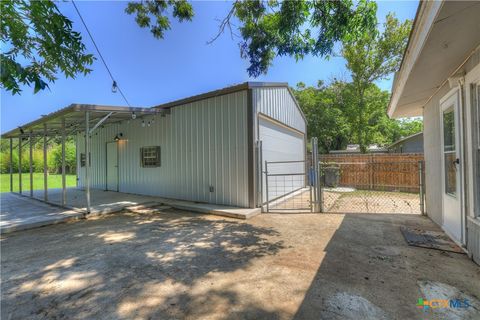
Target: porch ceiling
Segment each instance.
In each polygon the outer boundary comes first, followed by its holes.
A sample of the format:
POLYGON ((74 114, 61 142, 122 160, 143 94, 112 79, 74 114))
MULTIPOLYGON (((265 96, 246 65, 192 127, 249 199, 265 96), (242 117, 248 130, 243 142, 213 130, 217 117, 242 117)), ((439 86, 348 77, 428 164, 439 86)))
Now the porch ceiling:
POLYGON ((447 80, 456 73, 470 55, 480 44, 480 2, 460 1, 446 1, 442 4, 435 2, 421 2, 417 16, 401 68, 395 78, 392 91, 392 96, 388 110, 389 117, 397 117, 422 116, 422 108, 447 80))
POLYGON ((89 105, 85 104, 73 104, 69 106, 44 116, 40 118, 3 134, 1 138, 9 138, 28 137, 30 133, 34 136, 44 136, 44 126, 46 123, 48 136, 60 135, 62 128, 62 119, 65 119, 65 128, 67 134, 73 134, 77 132, 85 130, 85 112, 90 112, 89 128, 94 127, 99 121, 110 113, 107 119, 101 123, 106 124, 132 119, 133 112, 139 118, 146 115, 163 114, 169 113, 169 110, 162 109, 142 108, 115 106, 89 105))

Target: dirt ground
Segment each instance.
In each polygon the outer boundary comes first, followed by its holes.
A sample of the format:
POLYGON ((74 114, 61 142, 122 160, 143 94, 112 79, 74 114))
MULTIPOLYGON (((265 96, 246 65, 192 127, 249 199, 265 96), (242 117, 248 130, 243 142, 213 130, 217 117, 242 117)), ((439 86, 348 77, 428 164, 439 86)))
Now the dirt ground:
POLYGON ((264 214, 245 221, 170 210, 155 214, 116 214, 94 220, 86 220, 13 233, 1 239, 1 319, 270 319, 480 319, 480 268, 465 255, 407 246, 399 230, 402 225, 438 229, 428 218, 415 215, 381 214, 264 214), (467 298, 471 307, 460 309, 450 308, 423 310, 416 306, 418 298, 433 299, 467 298))
POLYGON ((358 190, 353 192, 338 192, 324 191, 324 203, 325 211, 329 212, 368 213, 395 213, 416 214, 420 214, 420 199, 418 194, 401 192, 377 191, 358 190))

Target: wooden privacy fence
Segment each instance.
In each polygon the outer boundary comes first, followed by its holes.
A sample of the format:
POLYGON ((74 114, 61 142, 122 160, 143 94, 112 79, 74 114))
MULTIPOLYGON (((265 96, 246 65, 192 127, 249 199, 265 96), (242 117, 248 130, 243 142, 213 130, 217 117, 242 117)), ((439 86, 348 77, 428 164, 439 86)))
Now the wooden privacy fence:
POLYGON ((423 163, 424 159, 423 154, 416 154, 338 154, 319 155, 323 170, 337 171, 339 175, 338 185, 342 187, 351 187, 363 190, 394 191, 411 192, 419 193, 420 175, 420 169, 419 162, 423 163))

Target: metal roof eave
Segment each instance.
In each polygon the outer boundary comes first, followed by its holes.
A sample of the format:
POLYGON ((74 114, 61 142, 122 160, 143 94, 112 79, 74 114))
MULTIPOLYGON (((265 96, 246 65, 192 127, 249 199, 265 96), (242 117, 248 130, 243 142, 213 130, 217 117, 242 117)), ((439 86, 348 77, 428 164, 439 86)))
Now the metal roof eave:
POLYGON ((219 96, 254 88, 271 87, 271 88, 278 87, 282 87, 289 88, 288 82, 245 82, 240 84, 227 87, 204 93, 173 101, 158 105, 153 107, 157 109, 160 108, 167 109, 172 108, 176 106, 182 105, 205 99, 219 96))
POLYGON ((404 89, 408 78, 416 62, 427 39, 431 29, 439 12, 443 5, 443 1, 423 2, 422 0, 419 4, 410 34, 405 52, 403 56, 399 70, 395 74, 394 81, 392 87, 392 92, 387 110, 388 117, 392 118, 404 89))
POLYGON ((155 109, 169 109, 178 106, 202 100, 210 98, 250 89, 257 88, 287 88, 293 100, 303 119, 306 124, 306 118, 288 83, 289 82, 245 82, 240 84, 208 92, 201 94, 188 97, 158 105, 153 107, 155 109))
MULTIPOLYGON (((63 118, 67 120, 78 120, 84 117, 78 117, 79 113, 86 112, 98 113, 99 117, 111 112, 114 114, 118 121, 119 119, 118 115, 135 113, 140 116, 144 115, 168 113, 170 111, 149 108, 114 106, 83 104, 72 104, 66 107, 48 114, 38 119, 20 126, 1 135, 1 138, 17 138, 21 136, 28 136, 29 133, 35 130, 39 125, 48 124, 53 124, 57 120, 63 118)), ((60 128, 50 128, 49 133, 58 131, 60 128)), ((81 123, 77 123, 74 127, 81 127, 81 123)), ((37 135, 43 133, 39 132, 35 132, 37 135)), ((72 123, 70 123, 69 128, 72 127, 72 123)), ((93 122, 96 118, 92 118, 93 122)))

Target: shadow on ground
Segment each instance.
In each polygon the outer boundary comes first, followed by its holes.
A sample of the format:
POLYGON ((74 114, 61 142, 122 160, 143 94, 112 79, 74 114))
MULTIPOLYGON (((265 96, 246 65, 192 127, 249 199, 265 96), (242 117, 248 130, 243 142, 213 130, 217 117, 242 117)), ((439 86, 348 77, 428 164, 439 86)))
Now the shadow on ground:
POLYGON ((400 232, 400 226, 412 226, 430 229, 439 229, 426 217, 415 215, 385 214, 275 214, 261 215, 246 221, 172 211, 159 214, 117 214, 102 218, 14 233, 1 239, 1 296, 1 319, 133 319, 419 319, 479 319, 480 268, 464 255, 407 246, 400 232), (426 312, 416 307, 418 298, 432 299, 461 298, 469 299, 472 307, 464 310, 438 310, 426 312))
POLYGON ((20 232, 2 240, 2 319, 19 318, 81 318, 85 319, 104 318, 184 318, 194 313, 197 318, 212 313, 211 306, 220 306, 233 315, 238 314, 256 317, 276 317, 271 312, 264 310, 261 305, 248 305, 236 310, 238 297, 234 289, 235 284, 220 286, 208 283, 211 276, 247 268, 252 260, 277 253, 283 246, 277 232, 270 228, 258 227, 232 220, 222 219, 209 220, 197 215, 179 214, 172 212, 148 217, 125 214, 111 218, 39 229, 29 232, 20 232), (207 282, 197 291, 192 289, 198 281, 207 282))
POLYGON ((305 295, 304 299, 295 314, 294 319, 314 319, 316 314, 319 319, 471 319, 480 319, 480 268, 476 265, 464 254, 407 246, 400 231, 400 226, 408 226, 440 231, 428 217, 403 214, 342 214, 343 220, 324 249, 325 255, 318 270, 305 295), (444 308, 424 310, 416 306, 419 298, 427 300, 440 299, 467 299, 471 307, 463 308, 444 308))

